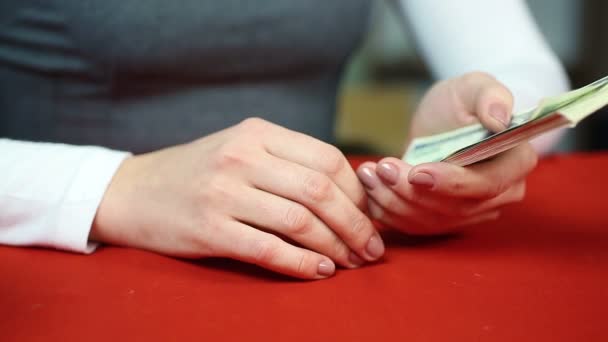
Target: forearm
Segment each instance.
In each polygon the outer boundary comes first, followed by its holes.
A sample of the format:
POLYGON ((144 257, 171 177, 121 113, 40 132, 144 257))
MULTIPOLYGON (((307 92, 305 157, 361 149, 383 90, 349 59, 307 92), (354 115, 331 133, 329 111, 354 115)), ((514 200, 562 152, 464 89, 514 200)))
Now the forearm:
POLYGON ((440 79, 453 77, 475 70, 491 73, 511 89, 516 97, 516 109, 521 109, 534 104, 538 96, 545 96, 565 91, 569 86, 566 74, 562 65, 543 37, 523 0, 496 3, 479 0, 446 1, 432 0, 424 1, 400 0, 405 16, 410 24, 422 53, 435 76, 440 79))

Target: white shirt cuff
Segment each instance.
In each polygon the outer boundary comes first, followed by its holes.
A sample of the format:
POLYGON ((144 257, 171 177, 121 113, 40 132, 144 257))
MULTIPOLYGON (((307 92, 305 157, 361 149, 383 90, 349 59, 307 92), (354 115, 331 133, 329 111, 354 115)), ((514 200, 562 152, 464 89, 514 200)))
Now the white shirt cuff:
POLYGON ((23 246, 42 246, 89 254, 96 248, 97 244, 88 242, 88 238, 97 209, 115 173, 125 158, 129 156, 128 152, 115 151, 100 147, 28 142, 0 139, 0 207, 0 244, 23 246))

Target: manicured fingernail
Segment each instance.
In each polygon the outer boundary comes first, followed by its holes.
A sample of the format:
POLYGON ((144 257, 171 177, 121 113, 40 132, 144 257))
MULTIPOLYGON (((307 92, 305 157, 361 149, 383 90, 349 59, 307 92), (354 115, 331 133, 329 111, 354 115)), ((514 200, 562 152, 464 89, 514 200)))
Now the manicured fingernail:
POLYGON ((367 167, 364 167, 357 170, 357 174, 360 180, 363 184, 366 187, 371 190, 375 188, 378 184, 379 181, 377 177, 371 169, 367 167))
POLYGON ((398 167, 391 163, 387 162, 383 162, 378 165, 377 171, 378 175, 390 184, 393 185, 397 184, 399 175, 399 171, 398 167))
POLYGON ((423 172, 416 172, 409 180, 410 184, 411 184, 427 188, 429 188, 429 189, 433 187, 435 183, 433 176, 427 173, 423 172))
POLYGON ((324 260, 319 263, 318 268, 318 274, 323 277, 328 277, 334 274, 335 270, 335 266, 334 263, 328 260, 324 260))
POLYGON ((382 241, 378 236, 374 235, 375 236, 372 236, 368 242, 366 247, 366 251, 370 257, 374 258, 372 259, 377 259, 381 257, 384 253, 385 249, 384 245, 382 241))
POLYGON ((492 104, 489 109, 489 114, 500 123, 503 127, 508 127, 509 123, 509 121, 508 114, 506 109, 503 105, 497 104, 492 104))
POLYGON ((353 266, 358 267, 364 264, 364 260, 359 257, 358 255, 353 252, 351 252, 348 257, 348 260, 353 266))

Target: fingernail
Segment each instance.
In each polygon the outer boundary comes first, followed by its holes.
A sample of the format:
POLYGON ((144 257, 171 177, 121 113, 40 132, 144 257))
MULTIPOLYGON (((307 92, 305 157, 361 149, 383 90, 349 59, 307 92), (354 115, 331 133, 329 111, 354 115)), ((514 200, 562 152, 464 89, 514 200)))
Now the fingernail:
POLYGON ((378 184, 378 180, 376 176, 371 169, 367 167, 364 167, 357 170, 357 174, 360 180, 363 184, 366 187, 371 190, 375 188, 378 184))
POLYGON ((387 162, 383 162, 378 165, 377 171, 378 175, 388 182, 389 184, 393 185, 397 184, 399 175, 399 171, 398 167, 391 163, 387 162))
POLYGON ((335 266, 332 262, 328 260, 324 260, 319 263, 318 268, 318 274, 323 277, 328 277, 334 274, 335 270, 335 266))
POLYGON ((435 184, 433 176, 427 173, 423 172, 418 172, 414 174, 409 181, 410 183, 411 184, 431 189, 435 184))
POLYGON ((384 245, 382 241, 378 236, 374 235, 370 239, 367 244, 366 249, 367 254, 374 259, 378 259, 379 258, 383 255, 385 250, 384 245))
POLYGON ((503 105, 497 104, 492 104, 489 109, 489 114, 501 124, 505 127, 508 127, 509 123, 509 120, 507 111, 503 105))
POLYGON ((353 266, 358 267, 364 264, 364 260, 359 257, 356 253, 352 252, 351 252, 348 257, 348 260, 353 266))

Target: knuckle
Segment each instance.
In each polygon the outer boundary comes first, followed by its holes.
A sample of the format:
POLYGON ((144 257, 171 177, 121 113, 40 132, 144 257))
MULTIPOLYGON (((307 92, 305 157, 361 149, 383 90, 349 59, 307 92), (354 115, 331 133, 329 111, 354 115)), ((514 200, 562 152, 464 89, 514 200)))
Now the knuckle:
POLYGON ((461 193, 467 187, 463 180, 459 177, 455 177, 455 178, 450 179, 448 184, 446 184, 446 186, 449 190, 450 193, 457 194, 461 193))
POLYGON ((306 200, 314 203, 327 201, 331 199, 333 192, 332 181, 326 176, 322 174, 318 173, 311 173, 304 179, 303 190, 303 195, 306 200))
POLYGON ((339 149, 332 145, 326 144, 323 150, 324 151, 320 151, 320 159, 322 171, 326 174, 331 175, 335 175, 340 173, 343 169, 347 163, 346 159, 339 149))
POLYGON ((511 91, 504 85, 501 83, 496 83, 496 84, 488 89, 488 93, 493 94, 499 94, 504 97, 504 101, 505 100, 510 104, 514 103, 513 102, 513 95, 511 91))
POLYGON ((525 198, 526 190, 526 184, 524 183, 522 183, 516 190, 513 196, 513 202, 520 202, 525 198))
POLYGON ((500 171, 483 180, 483 181, 480 185, 479 195, 477 197, 485 199, 489 199, 494 198, 500 195, 506 191, 511 184, 507 182, 507 177, 504 171, 500 171))
POLYGON ((214 181, 210 182, 207 186, 202 193, 205 199, 211 199, 217 202, 225 202, 225 200, 230 200, 231 197, 233 197, 229 189, 225 185, 226 181, 220 179, 220 177, 214 177, 214 181))
POLYGON ((477 71, 472 71, 464 74, 462 77, 463 81, 468 82, 476 82, 481 80, 484 81, 495 80, 495 78, 490 74, 486 72, 475 70, 477 71))
POLYGON ((340 259, 345 260, 347 259, 350 252, 349 248, 346 245, 338 236, 334 236, 331 242, 330 243, 330 249, 331 254, 328 256, 332 257, 332 259, 336 260, 340 259))
POLYGON ((485 198, 494 198, 498 196, 502 193, 504 192, 504 187, 505 187, 502 183, 498 182, 500 183, 493 183, 487 187, 485 193, 483 194, 485 198))
POLYGON ((364 211, 364 212, 368 210, 368 198, 367 194, 363 191, 360 195, 355 198, 354 203, 359 210, 364 211))
POLYGON ((251 248, 251 257, 253 258, 253 262, 258 265, 267 265, 274 264, 276 260, 279 256, 279 238, 275 236, 272 236, 266 239, 253 242, 251 248))
POLYGON ((374 202, 369 201, 368 205, 369 209, 369 213, 372 218, 376 220, 381 220, 383 219, 385 215, 384 211, 379 205, 374 202))
MULTIPOLYGON (((399 193, 399 195, 405 199, 407 201, 413 203, 419 203, 423 200, 423 196, 418 192, 411 188, 406 188, 405 190, 399 193)), ((391 196, 390 201, 388 198, 387 201, 386 206, 391 208, 397 205, 400 199, 401 198, 399 198, 395 196, 391 196)))
POLYGON ((304 235, 310 233, 313 228, 313 217, 311 213, 305 208, 301 206, 297 205, 291 205, 286 211, 283 218, 283 223, 286 229, 289 234, 298 235, 304 235))
POLYGON ((296 268, 297 273, 299 274, 303 274, 307 273, 305 265, 306 265, 306 257, 305 253, 301 253, 301 254, 298 259, 298 264, 296 268))
POLYGON ((367 238, 363 235, 371 235, 371 230, 372 224, 366 216, 362 214, 357 214, 351 221, 350 233, 355 236, 359 238, 367 238))
POLYGON ((315 258, 311 252, 301 252, 297 259, 297 265, 294 264, 293 268, 297 273, 299 275, 306 278, 314 278, 317 273, 317 267, 315 264, 315 258))
MULTIPOLYGON (((399 212, 403 205, 400 198, 392 194, 389 194, 385 199, 383 205, 386 208, 394 212, 399 212)), ((417 195, 411 195, 410 193, 408 200, 409 200, 413 202, 417 199, 417 195)))
POLYGON ((207 215, 201 215, 194 220, 194 224, 191 228, 192 234, 188 236, 187 241, 193 245, 199 257, 209 257, 211 256, 224 257, 228 256, 228 251, 225 250, 212 243, 215 240, 210 237, 220 235, 222 231, 221 226, 221 219, 214 217, 210 217, 207 215))
POLYGON ((269 122, 263 119, 256 117, 249 117, 251 118, 247 118, 240 122, 238 126, 242 129, 246 131, 257 131, 266 129, 270 126, 269 122))
POLYGON ((234 199, 234 195, 229 181, 227 181, 223 176, 215 174, 211 176, 198 184, 194 197, 197 204, 202 205, 206 208, 216 207, 222 203, 226 203, 234 199))
POLYGON ((248 164, 248 155, 250 154, 245 152, 243 147, 238 145, 232 144, 223 144, 217 151, 212 160, 214 167, 219 170, 225 170, 234 168, 241 167, 248 164))

